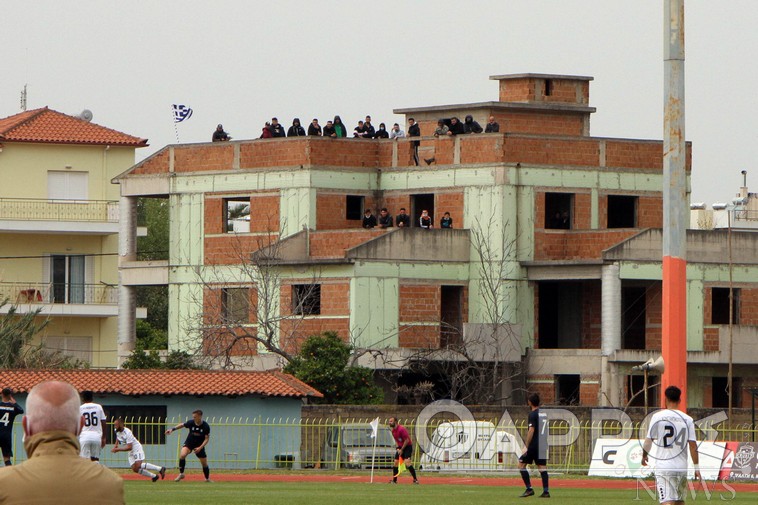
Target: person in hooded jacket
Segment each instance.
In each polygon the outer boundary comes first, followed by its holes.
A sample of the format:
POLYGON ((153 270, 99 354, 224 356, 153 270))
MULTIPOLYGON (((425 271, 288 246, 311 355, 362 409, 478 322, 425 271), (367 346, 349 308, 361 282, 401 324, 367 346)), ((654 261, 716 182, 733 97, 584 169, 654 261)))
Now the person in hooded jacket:
POLYGON ((464 127, 457 117, 452 117, 450 121, 449 131, 448 131, 447 135, 457 135, 465 133, 464 127))
POLYGON ((341 119, 339 115, 335 115, 333 123, 333 127, 335 131, 336 137, 341 138, 345 138, 347 135, 347 129, 341 119))
POLYGON ((260 137, 261 139, 272 138, 273 134, 271 128, 271 124, 267 121, 262 129, 262 133, 260 137))
POLYGON ((478 122, 473 119, 472 115, 468 115, 465 117, 464 128, 464 133, 482 133, 483 129, 478 122))
POLYGON ((385 123, 380 123, 379 128, 374 134, 374 138, 379 139, 385 139, 389 138, 389 132, 387 132, 386 128, 385 123))
POLYGON ((294 118, 292 125, 288 130, 287 137, 300 136, 305 136, 306 134, 304 129, 301 125, 299 118, 294 118))

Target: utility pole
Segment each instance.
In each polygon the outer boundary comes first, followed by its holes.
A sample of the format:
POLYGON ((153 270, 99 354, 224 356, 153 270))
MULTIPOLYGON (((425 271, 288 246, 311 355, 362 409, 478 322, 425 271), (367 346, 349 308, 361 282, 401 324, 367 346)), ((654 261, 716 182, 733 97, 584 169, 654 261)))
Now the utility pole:
POLYGON ((661 405, 665 404, 664 392, 668 386, 675 385, 682 389, 681 408, 686 409, 687 389, 687 340, 686 327, 687 313, 686 290, 686 238, 687 218, 686 169, 684 71, 684 50, 685 46, 684 25, 684 0, 664 0, 664 130, 663 153, 663 294, 662 321, 662 353, 666 366, 661 381, 661 405))

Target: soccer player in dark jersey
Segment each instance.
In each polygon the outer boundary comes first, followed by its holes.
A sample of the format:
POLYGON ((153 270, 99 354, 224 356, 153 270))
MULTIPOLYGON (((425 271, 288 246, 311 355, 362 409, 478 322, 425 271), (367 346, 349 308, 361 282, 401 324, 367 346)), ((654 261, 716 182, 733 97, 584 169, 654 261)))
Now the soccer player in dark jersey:
POLYGON ((538 394, 534 393, 528 397, 528 403, 531 410, 528 417, 528 431, 526 444, 527 448, 519 459, 519 469, 526 488, 521 497, 526 497, 533 496, 535 493, 531 485, 530 477, 527 465, 537 464, 542 480, 543 492, 540 498, 550 498, 547 467, 547 438, 548 433, 547 428, 547 414, 539 412, 540 398, 538 394))
POLYGON ((13 424, 16 416, 25 412, 16 402, 12 395, 12 390, 9 388, 2 388, 2 401, 0 401, 0 448, 6 466, 10 466, 13 454, 12 449, 12 436, 13 424))
POLYGON ((197 456, 201 463, 206 482, 211 482, 210 475, 205 448, 209 441, 210 431, 210 426, 202 418, 203 414, 202 410, 197 410, 192 413, 193 419, 166 430, 167 435, 182 428, 189 428, 189 433, 181 449, 179 463, 179 468, 180 472, 175 481, 179 482, 185 477, 184 473, 186 461, 186 457, 192 452, 197 456))
POLYGON ((397 483, 397 478, 399 474, 399 463, 401 458, 413 478, 413 484, 419 484, 412 462, 413 447, 411 438, 406 428, 399 423, 396 417, 390 417, 388 423, 397 446, 396 454, 394 459, 393 472, 393 477, 390 483, 397 483))

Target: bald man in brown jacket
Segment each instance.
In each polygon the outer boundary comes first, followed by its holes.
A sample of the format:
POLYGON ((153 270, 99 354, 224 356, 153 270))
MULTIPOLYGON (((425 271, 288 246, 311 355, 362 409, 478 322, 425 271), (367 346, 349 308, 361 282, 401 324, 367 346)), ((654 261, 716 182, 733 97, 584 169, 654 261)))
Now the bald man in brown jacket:
POLYGON ((69 504, 124 504, 123 480, 109 469, 79 456, 78 435, 82 425, 82 419, 79 412, 79 394, 69 383, 54 381, 39 383, 30 392, 26 402, 26 414, 22 421, 25 436, 24 447, 29 459, 22 464, 0 469, 0 504, 64 505, 69 504))

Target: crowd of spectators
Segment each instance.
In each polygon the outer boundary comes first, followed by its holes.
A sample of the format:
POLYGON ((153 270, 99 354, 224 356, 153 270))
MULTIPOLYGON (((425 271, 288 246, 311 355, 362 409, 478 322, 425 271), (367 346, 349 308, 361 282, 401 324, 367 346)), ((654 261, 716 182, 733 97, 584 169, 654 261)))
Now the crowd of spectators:
MULTIPOLYGON (((381 209, 378 218, 373 214, 371 209, 365 209, 362 223, 362 227, 366 229, 381 228, 391 228, 395 226, 402 228, 407 228, 411 226, 411 218, 406 212, 406 208, 400 208, 397 216, 393 217, 386 207, 381 209)), ((429 229, 434 228, 434 223, 432 217, 425 208, 420 215, 418 225, 420 228, 429 229)), ((440 221, 440 228, 444 228, 453 229, 453 221, 449 212, 445 212, 440 221)))

